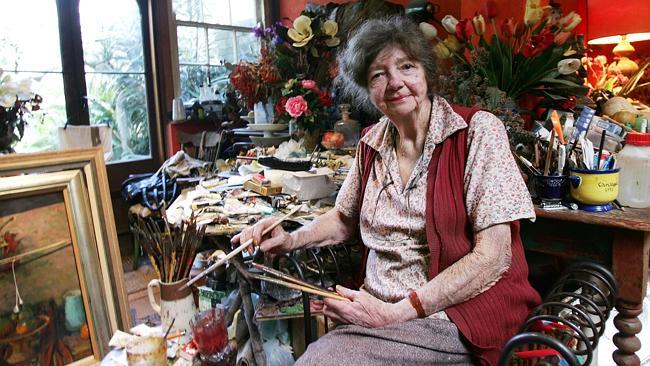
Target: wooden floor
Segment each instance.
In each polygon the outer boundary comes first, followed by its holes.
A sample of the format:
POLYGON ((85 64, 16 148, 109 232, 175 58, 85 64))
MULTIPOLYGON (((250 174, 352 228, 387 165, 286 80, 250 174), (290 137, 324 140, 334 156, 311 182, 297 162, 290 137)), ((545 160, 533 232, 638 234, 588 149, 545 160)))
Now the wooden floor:
MULTIPOLYGON (((151 325, 159 325, 160 321, 159 315, 154 311, 149 302, 147 291, 147 286, 149 282, 157 276, 153 268, 147 263, 140 261, 137 269, 133 270, 133 260, 130 256, 123 259, 123 264, 125 283, 127 289, 128 299, 130 305, 132 321, 133 325, 144 323, 151 325)), ((156 290, 155 295, 159 296, 156 290)))

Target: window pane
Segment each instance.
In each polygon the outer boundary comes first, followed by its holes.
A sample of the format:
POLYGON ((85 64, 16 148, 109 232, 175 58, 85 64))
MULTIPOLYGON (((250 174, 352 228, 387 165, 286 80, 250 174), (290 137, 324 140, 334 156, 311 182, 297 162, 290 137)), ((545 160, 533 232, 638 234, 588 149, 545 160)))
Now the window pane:
POLYGON ((90 0, 80 2, 80 15, 85 66, 86 72, 144 72, 143 45, 139 10, 135 0, 127 0, 97 1, 90 0))
POLYGON ((210 57, 209 62, 211 65, 215 65, 219 64, 221 60, 232 63, 235 62, 234 47, 234 42, 233 31, 220 30, 212 29, 208 29, 209 51, 210 57))
POLYGON ((189 27, 177 27, 178 46, 179 58, 179 63, 204 64, 208 63, 206 38, 205 29, 203 28, 189 27))
POLYGON ((180 80, 181 96, 185 102, 193 98, 198 98, 200 89, 200 86, 208 80, 208 72, 206 66, 180 65, 179 69, 180 73, 180 80))
POLYGON ((23 0, 19 1, 2 1, 2 21, 0 21, 0 43, 2 47, 0 54, 0 69, 19 71, 45 71, 62 72, 60 48, 56 2, 48 0, 23 0))
POLYGON ((237 41, 239 57, 239 60, 244 60, 253 62, 256 61, 259 54, 260 45, 258 40, 252 32, 248 32, 244 33, 240 32, 236 32, 237 41))
POLYGON ((223 66, 211 66, 209 69, 210 74, 211 86, 215 92, 216 95, 224 99, 224 92, 226 88, 229 83, 229 76, 230 72, 223 66))
POLYGON ((89 97, 89 107, 91 124, 108 123, 113 129, 113 161, 145 158, 150 155, 149 127, 148 122, 144 75, 85 74, 89 97))
POLYGON ((255 0, 230 0, 235 4, 231 7, 232 25, 238 26, 253 27, 257 23, 256 18, 256 13, 255 0))
POLYGON ((173 0, 172 3, 173 10, 176 16, 176 20, 191 21, 202 23, 208 23, 226 25, 230 25, 229 8, 229 0, 173 0))
POLYGON ((57 129, 65 125, 66 117, 65 103, 63 89, 63 78, 61 73, 20 73, 11 75, 12 80, 20 80, 26 78, 30 78, 38 80, 32 84, 32 90, 43 97, 43 101, 41 104, 41 110, 27 115, 26 118, 28 124, 23 139, 16 145, 15 150, 18 152, 28 152, 48 150, 53 150, 58 147, 57 134, 57 129))

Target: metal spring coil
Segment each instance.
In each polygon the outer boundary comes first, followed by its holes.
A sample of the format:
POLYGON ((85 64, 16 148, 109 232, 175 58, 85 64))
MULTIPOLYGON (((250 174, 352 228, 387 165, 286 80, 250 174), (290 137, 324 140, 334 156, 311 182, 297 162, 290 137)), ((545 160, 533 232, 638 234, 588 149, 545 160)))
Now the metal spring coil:
POLYGON ((597 347, 599 338, 603 335, 606 321, 615 304, 618 294, 618 284, 609 270, 602 266, 594 263, 581 262, 568 267, 563 273, 544 299, 543 303, 535 308, 521 327, 519 333, 510 339, 505 345, 498 363, 499 366, 512 365, 563 365, 580 366, 589 365, 593 359, 593 351, 597 347))

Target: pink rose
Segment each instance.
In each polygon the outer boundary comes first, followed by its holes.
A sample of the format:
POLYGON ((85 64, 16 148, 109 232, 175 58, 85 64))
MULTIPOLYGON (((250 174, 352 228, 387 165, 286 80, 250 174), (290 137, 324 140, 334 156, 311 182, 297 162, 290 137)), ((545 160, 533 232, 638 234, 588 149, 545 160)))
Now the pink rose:
POLYGON ((301 84, 303 88, 311 90, 316 88, 316 82, 313 80, 302 80, 301 84))
POLYGON ((290 116, 296 118, 301 116, 304 112, 308 110, 308 105, 305 99, 301 96, 296 96, 288 99, 285 105, 286 110, 290 116))

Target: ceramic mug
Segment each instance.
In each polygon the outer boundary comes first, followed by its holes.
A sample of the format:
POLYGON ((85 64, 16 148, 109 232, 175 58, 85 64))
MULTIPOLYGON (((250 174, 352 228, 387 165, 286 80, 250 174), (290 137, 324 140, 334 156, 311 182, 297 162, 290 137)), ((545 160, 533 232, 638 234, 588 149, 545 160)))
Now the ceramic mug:
POLYGON ((569 189, 568 184, 568 176, 564 175, 554 176, 534 175, 535 192, 538 198, 549 201, 561 201, 567 194, 569 189))
POLYGON ((167 330, 174 321, 173 326, 169 333, 174 333, 178 331, 186 331, 186 335, 180 338, 182 343, 187 342, 191 339, 191 331, 190 322, 197 310, 192 293, 191 288, 187 287, 180 289, 189 279, 184 279, 179 281, 168 283, 163 282, 158 279, 155 279, 149 282, 147 290, 150 303, 152 307, 160 316, 163 331, 167 330), (157 303, 153 293, 154 287, 159 287, 160 291, 160 304, 157 303))
POLYGON ((583 208, 589 211, 608 211, 612 209, 611 202, 617 198, 619 190, 619 169, 603 170, 590 170, 583 169, 579 170, 570 170, 570 191, 571 197, 582 204, 583 208))

